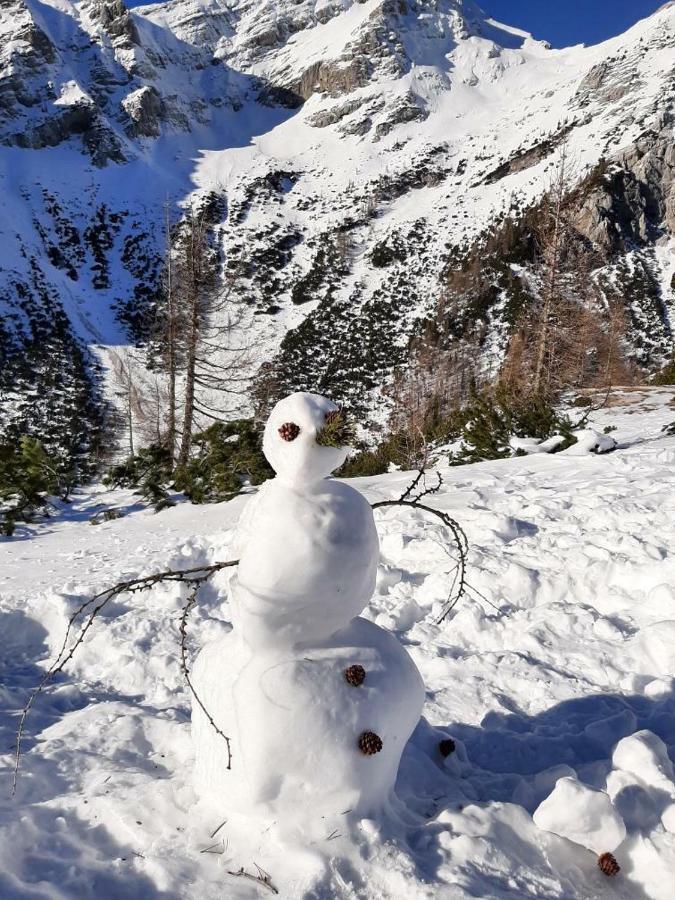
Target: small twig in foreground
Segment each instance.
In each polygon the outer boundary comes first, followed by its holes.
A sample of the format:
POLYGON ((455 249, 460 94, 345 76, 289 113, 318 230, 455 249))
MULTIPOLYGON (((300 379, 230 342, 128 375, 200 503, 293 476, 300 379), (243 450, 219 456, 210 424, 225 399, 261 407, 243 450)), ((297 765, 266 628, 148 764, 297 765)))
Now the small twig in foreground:
POLYGON ((228 874, 237 877, 241 877, 255 882, 269 889, 273 894, 278 895, 279 891, 272 883, 268 874, 258 866, 256 865, 258 871, 257 875, 245 871, 242 866, 238 871, 228 870, 228 874))
POLYGON ((470 583, 466 582, 466 588, 474 593, 478 598, 486 603, 498 612, 502 614, 509 614, 502 610, 499 606, 489 599, 470 583))
POLYGON ((372 504, 372 509, 395 506, 404 506, 430 513, 440 519, 443 523, 452 533, 459 555, 458 566, 453 583, 450 596, 441 616, 437 619, 437 624, 441 624, 446 618, 465 592, 466 582, 466 562, 468 554, 468 540, 464 531, 457 521, 445 512, 423 504, 416 499, 410 500, 402 499, 381 501, 372 504), (457 589, 454 596, 452 595, 457 584, 457 589))
POLYGON ((209 836, 212 840, 218 832, 222 829, 227 822, 229 820, 225 819, 221 824, 217 826, 215 830, 209 836))
POLYGON ((27 717, 36 699, 52 679, 63 670, 83 642, 97 615, 116 597, 125 593, 135 593, 151 589, 156 584, 167 581, 190 584, 197 589, 216 572, 224 568, 237 565, 238 561, 234 560, 183 570, 171 570, 147 576, 122 581, 86 600, 76 609, 69 619, 64 640, 56 658, 29 696, 21 714, 17 731, 14 767, 11 794, 15 796, 20 763, 23 737, 27 717), (77 620, 84 612, 88 614, 75 641, 67 652, 68 639, 77 620))
POLYGON ((197 600, 197 596, 201 581, 193 585, 183 609, 179 629, 180 633, 181 667, 185 680, 192 695, 213 728, 223 739, 226 745, 228 758, 226 768, 231 771, 232 758, 231 743, 230 739, 217 725, 193 686, 187 662, 187 623, 189 615, 197 600))

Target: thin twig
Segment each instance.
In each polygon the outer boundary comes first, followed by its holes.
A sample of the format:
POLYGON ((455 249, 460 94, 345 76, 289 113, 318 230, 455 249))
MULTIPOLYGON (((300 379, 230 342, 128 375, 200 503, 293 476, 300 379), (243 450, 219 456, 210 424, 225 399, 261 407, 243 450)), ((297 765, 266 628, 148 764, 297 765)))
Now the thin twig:
MULTIPOLYGON (((436 624, 441 624, 465 592, 465 585, 466 561, 468 553, 468 540, 464 531, 457 521, 445 512, 426 505, 415 499, 411 500, 400 498, 402 499, 379 501, 372 505, 373 509, 396 506, 404 506, 423 511, 433 515, 440 519, 443 523, 452 533, 459 555, 458 568, 454 584, 458 583, 457 592, 454 598, 449 601, 436 624)), ((420 483, 418 477, 415 483, 420 483)), ((407 491, 405 496, 410 494, 407 491)))
POLYGON ((221 840, 199 851, 201 853, 213 853, 217 855, 223 855, 225 851, 223 845, 223 841, 221 840), (213 850, 217 847, 221 847, 220 852, 213 850))
POLYGON ((229 874, 235 877, 241 877, 255 882, 269 889, 273 894, 278 895, 279 891, 272 883, 268 874, 263 871, 260 867, 256 866, 258 870, 259 874, 257 875, 245 871, 242 866, 238 871, 228 870, 228 874, 229 874))
POLYGON ((193 585, 183 609, 180 624, 181 669, 183 673, 190 692, 213 728, 224 739, 227 749, 228 759, 226 768, 231 771, 232 756, 230 739, 217 725, 195 689, 189 674, 186 643, 187 639, 187 623, 189 615, 196 602, 201 581, 193 585))
POLYGON ((460 524, 447 513, 420 502, 422 498, 438 492, 443 484, 442 474, 436 472, 437 482, 434 487, 426 487, 426 463, 428 455, 428 450, 425 443, 424 457, 417 474, 413 480, 398 499, 379 501, 371 505, 373 509, 396 506, 404 506, 430 513, 440 519, 445 526, 451 531, 459 556, 447 601, 441 616, 437 619, 437 624, 441 624, 464 594, 466 589, 466 565, 468 554, 468 540, 466 534, 460 524), (422 487, 417 491, 420 482, 422 487))
MULTIPOLYGON (((401 501, 408 499, 416 488, 425 475, 425 468, 420 468, 417 475, 403 493, 400 498, 401 501)), ((377 504, 373 504, 373 508, 375 508, 377 504)))
POLYGON ((505 613, 499 606, 489 599, 476 588, 471 584, 467 582, 465 587, 469 590, 472 591, 482 600, 498 612, 501 613, 505 613))
POLYGON ((50 681, 64 669, 84 640, 96 617, 112 599, 124 593, 134 593, 150 589, 158 583, 166 581, 186 583, 198 587, 219 570, 236 565, 239 561, 235 560, 181 570, 171 570, 120 582, 83 602, 70 617, 62 645, 56 658, 29 696, 21 714, 17 731, 14 767, 11 794, 15 796, 21 756, 22 743, 27 717, 36 699, 50 681), (69 637, 76 621, 84 612, 88 612, 88 616, 71 648, 66 652, 69 637))
POLYGON ((212 840, 218 832, 222 829, 227 822, 229 820, 225 819, 221 824, 217 826, 215 830, 209 836, 212 840))

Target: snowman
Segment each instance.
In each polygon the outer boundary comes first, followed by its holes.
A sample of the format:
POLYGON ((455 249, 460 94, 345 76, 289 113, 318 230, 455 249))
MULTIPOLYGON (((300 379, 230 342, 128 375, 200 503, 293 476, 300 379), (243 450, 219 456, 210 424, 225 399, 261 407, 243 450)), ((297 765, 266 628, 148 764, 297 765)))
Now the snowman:
POLYGON ((393 635, 360 616, 374 592, 379 546, 372 510, 361 494, 349 485, 329 477, 346 459, 350 431, 340 410, 330 400, 310 393, 296 393, 280 401, 272 411, 264 433, 263 451, 276 473, 247 505, 237 535, 238 571, 230 585, 233 630, 223 639, 203 647, 192 672, 194 688, 219 729, 229 736, 231 752, 197 703, 192 706, 196 790, 203 801, 235 815, 276 822, 305 832, 311 823, 346 814, 372 817, 387 804, 394 786, 402 751, 419 719, 424 697, 424 686, 415 665, 393 635))

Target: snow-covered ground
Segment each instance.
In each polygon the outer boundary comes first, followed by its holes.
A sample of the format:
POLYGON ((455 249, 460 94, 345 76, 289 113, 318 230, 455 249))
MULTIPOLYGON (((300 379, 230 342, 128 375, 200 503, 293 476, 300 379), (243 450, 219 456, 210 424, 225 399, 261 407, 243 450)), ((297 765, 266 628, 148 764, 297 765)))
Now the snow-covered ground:
MULTIPOLYGON (((360 821, 350 833, 326 829, 325 839, 301 850, 276 844, 273 833, 253 834, 237 822, 217 821, 198 805, 191 785, 190 705, 179 667, 178 621, 186 589, 172 585, 122 598, 107 609, 68 669, 39 699, 29 720, 17 796, 10 799, 12 748, 19 709, 63 639, 66 618, 84 598, 126 576, 229 558, 233 528, 248 498, 202 507, 183 504, 154 516, 127 493, 93 489, 79 495, 69 509, 0 543, 0 858, 0 897, 119 900, 123 898, 254 898, 270 891, 228 871, 265 869, 283 898, 575 898, 670 899, 675 868, 675 789, 672 766, 657 737, 675 757, 675 439, 660 432, 675 416, 672 390, 627 391, 593 419, 598 426, 615 425, 619 450, 606 456, 540 455, 442 470, 444 489, 430 500, 463 523, 471 544, 468 577, 472 588, 441 627, 434 623, 448 593, 448 573, 453 566, 440 525, 400 508, 376 511, 382 549, 378 588, 366 615, 398 635, 424 676, 427 692, 424 717, 405 753, 397 787, 398 800, 384 822, 360 821), (560 777, 573 774, 590 786, 609 790, 628 834, 615 853, 623 871, 610 880, 601 873, 591 852, 536 827, 531 815, 560 777), (104 504, 129 508, 126 517, 93 527, 88 518, 104 504), (437 742, 450 735, 457 750, 443 762, 437 742), (621 740, 642 730, 652 732, 627 742, 621 740)), ((190 628, 191 651, 230 628, 223 576, 204 588, 190 628)), ((398 496, 410 476, 399 473, 353 482, 372 500, 398 496)))

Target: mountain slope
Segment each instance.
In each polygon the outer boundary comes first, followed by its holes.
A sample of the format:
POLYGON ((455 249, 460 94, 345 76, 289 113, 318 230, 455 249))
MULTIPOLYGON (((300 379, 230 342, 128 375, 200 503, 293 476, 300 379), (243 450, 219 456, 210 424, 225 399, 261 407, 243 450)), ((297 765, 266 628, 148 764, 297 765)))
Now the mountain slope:
MULTIPOLYGON (((27 415, 14 390, 27 345, 37 359, 19 386, 19 397, 44 396, 43 425, 54 415, 53 391, 39 371, 48 357, 76 375, 80 388, 112 396, 115 381, 107 348, 144 339, 158 296, 166 199, 174 206, 211 191, 227 197, 227 215, 219 229, 229 273, 235 273, 237 294, 246 302, 248 339, 257 351, 256 365, 274 358, 282 389, 311 387, 340 396, 366 416, 379 407, 381 389, 395 366, 405 364, 409 337, 427 316, 437 316, 457 254, 513 209, 526 209, 542 195, 554 168, 557 148, 566 140, 580 177, 608 158, 612 164, 586 200, 585 233, 603 251, 607 280, 626 301, 633 352, 647 366, 661 363, 673 350, 673 106, 675 59, 675 8, 671 3, 621 36, 596 47, 553 50, 522 32, 491 21, 472 2, 384 0, 316 2, 176 1, 128 12, 121 1, 13 0, 0 4, 0 177, 3 184, 0 403, 17 428, 26 427, 27 415), (70 336, 55 352, 39 334, 36 310, 56 310, 70 336), (108 382, 92 389, 87 346, 103 362, 108 382)), ((480 310, 481 325, 476 354, 485 370, 498 366, 508 334, 509 291, 495 283, 495 300, 480 310)))

